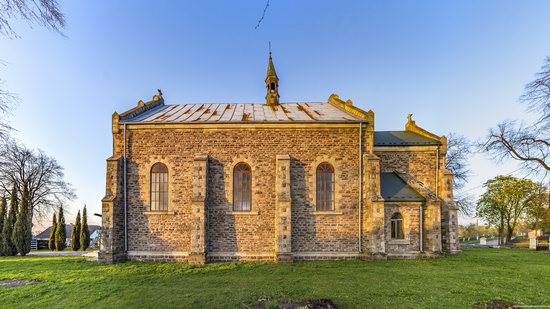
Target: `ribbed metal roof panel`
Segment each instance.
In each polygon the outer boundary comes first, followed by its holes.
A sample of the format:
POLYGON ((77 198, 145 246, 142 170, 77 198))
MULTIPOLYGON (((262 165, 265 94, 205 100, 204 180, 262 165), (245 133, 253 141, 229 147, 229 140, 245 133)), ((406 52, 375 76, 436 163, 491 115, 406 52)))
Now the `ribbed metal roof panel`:
POLYGON ((321 122, 325 121, 346 122, 356 122, 362 120, 328 103, 311 103, 283 103, 277 106, 273 107, 263 104, 256 104, 252 103, 248 104, 227 103, 207 104, 185 104, 163 105, 154 108, 144 113, 132 118, 126 119, 120 122, 168 123, 190 123, 197 122, 204 123, 227 122, 321 122))

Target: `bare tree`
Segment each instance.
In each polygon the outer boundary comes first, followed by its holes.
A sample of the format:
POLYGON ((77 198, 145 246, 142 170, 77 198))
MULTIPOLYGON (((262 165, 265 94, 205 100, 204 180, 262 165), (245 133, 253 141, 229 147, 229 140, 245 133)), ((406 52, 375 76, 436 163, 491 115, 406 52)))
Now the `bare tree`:
POLYGON ((524 93, 520 98, 520 101, 526 104, 531 112, 536 113, 538 117, 532 124, 527 124, 513 120, 507 120, 499 123, 497 127, 489 130, 486 142, 480 145, 482 149, 495 159, 502 160, 510 158, 520 161, 524 170, 533 175, 542 175, 546 176, 550 171, 550 57, 547 57, 539 73, 536 74, 535 80, 526 85, 524 93))
POLYGON ((463 190, 471 175, 471 171, 468 165, 469 158, 473 151, 473 144, 464 136, 454 133, 449 133, 448 137, 446 161, 446 167, 454 174, 453 183, 453 187, 455 202, 459 208, 459 211, 465 215, 470 215, 473 207, 473 199, 471 195, 466 194, 463 190))
POLYGON ((65 27, 65 17, 61 11, 57 0, 0 0, 0 34, 12 38, 20 37, 13 27, 13 22, 16 20, 25 20, 30 26, 37 25, 59 33, 59 34, 63 35, 62 29, 65 27))
POLYGON ((12 129, 6 119, 6 116, 10 114, 11 109, 17 100, 17 97, 12 93, 4 89, 4 81, 0 78, 0 141, 5 140, 8 136, 9 131, 12 129))
POLYGON ((270 5, 270 1, 268 0, 267 0, 266 4, 264 8, 261 16, 257 23, 257 24, 254 29, 258 29, 263 21, 266 15, 268 9, 270 5))
MULTIPOLYGON (((0 34, 9 38, 19 38, 18 34, 13 27, 13 23, 18 20, 26 21, 31 26, 38 25, 63 35, 62 29, 65 27, 65 18, 59 7, 57 0, 0 0, 0 34)), ((6 90, 4 80, 0 78, 0 141, 5 140, 11 128, 5 118, 18 100, 16 95, 6 90)), ((0 66, 5 66, 4 62, 0 59, 0 66)))
POLYGON ((12 140, 8 140, 2 147, 0 151, 0 186, 6 191, 15 184, 19 192, 22 192, 24 182, 28 184, 30 206, 31 208, 31 220, 35 214, 42 218, 60 205, 76 197, 74 190, 70 184, 64 180, 64 174, 63 169, 55 159, 50 157, 40 150, 32 150, 12 140))

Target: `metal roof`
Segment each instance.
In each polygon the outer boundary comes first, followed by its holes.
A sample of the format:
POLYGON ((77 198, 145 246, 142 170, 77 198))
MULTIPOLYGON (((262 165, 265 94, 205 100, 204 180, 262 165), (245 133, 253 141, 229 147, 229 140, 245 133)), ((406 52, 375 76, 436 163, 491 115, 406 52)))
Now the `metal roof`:
POLYGON ((374 146, 403 146, 426 145, 438 145, 441 143, 439 141, 427 138, 421 135, 414 132, 408 131, 374 131, 374 146))
POLYGON ((329 103, 281 103, 280 105, 273 107, 263 104, 259 104, 251 103, 247 104, 229 103, 222 103, 218 104, 180 104, 166 105, 162 104, 136 116, 127 118, 120 122, 166 123, 198 123, 233 122, 350 122, 362 121, 362 119, 356 117, 329 103))
POLYGON ((392 173, 381 173, 380 178, 381 194, 385 201, 393 202, 394 201, 403 201, 420 202, 425 201, 425 198, 408 185, 404 180, 395 173, 391 172, 392 173))

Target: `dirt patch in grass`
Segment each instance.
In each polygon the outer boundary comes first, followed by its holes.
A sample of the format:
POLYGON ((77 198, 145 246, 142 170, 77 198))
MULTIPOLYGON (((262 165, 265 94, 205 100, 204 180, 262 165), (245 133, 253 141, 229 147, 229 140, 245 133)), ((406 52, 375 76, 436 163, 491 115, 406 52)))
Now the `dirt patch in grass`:
POLYGON ((259 309, 273 308, 282 309, 337 309, 337 307, 331 300, 327 299, 319 299, 317 300, 308 300, 296 303, 289 302, 285 302, 276 304, 271 303, 266 300, 260 300, 258 304, 252 308, 259 309))
POLYGON ((32 285, 41 283, 42 282, 32 280, 18 279, 12 279, 8 280, 0 280, 0 288, 11 288, 29 285, 32 285))
POLYGON ((474 309, 510 309, 514 308, 514 304, 510 302, 506 301, 498 300, 493 300, 491 301, 482 303, 478 303, 473 306, 474 309))

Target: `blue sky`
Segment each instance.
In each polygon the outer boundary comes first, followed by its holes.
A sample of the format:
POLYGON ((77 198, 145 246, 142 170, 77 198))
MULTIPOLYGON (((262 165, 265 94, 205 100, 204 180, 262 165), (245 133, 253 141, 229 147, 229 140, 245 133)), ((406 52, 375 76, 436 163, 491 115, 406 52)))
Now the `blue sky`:
MULTIPOLYGON (((281 101, 325 101, 332 92, 364 109, 375 110, 377 130, 401 130, 409 113, 413 113, 418 124, 437 134, 457 132, 473 139, 482 138, 489 128, 506 118, 527 117, 524 106, 516 101, 525 85, 540 67, 545 56, 549 56, 548 23, 549 1, 293 1, 272 0, 261 27, 254 29, 265 5, 264 1, 103 1, 60 1, 68 23, 65 38, 42 28, 16 24, 22 39, 0 38, 0 56, 8 65, 0 68, 0 76, 7 81, 7 87, 22 99, 10 121, 18 131, 13 134, 29 146, 42 149, 59 160, 66 170, 66 178, 75 186, 79 198, 72 203, 72 214, 86 202, 91 212, 100 212, 100 201, 104 194, 105 160, 111 153, 111 113, 130 109, 139 99, 149 100, 160 87, 168 103, 221 102, 262 102, 269 40, 279 77, 281 101)), ((491 177, 516 170, 514 163, 498 164, 476 154, 471 161, 474 174, 468 187, 471 193, 480 194, 478 186, 491 177)))

